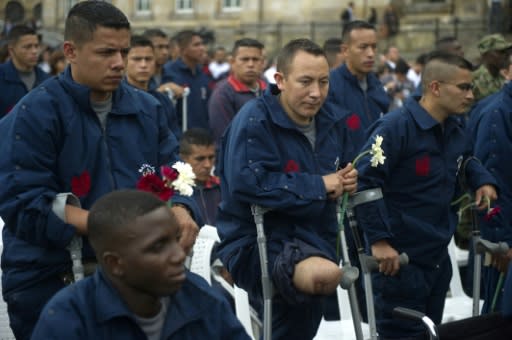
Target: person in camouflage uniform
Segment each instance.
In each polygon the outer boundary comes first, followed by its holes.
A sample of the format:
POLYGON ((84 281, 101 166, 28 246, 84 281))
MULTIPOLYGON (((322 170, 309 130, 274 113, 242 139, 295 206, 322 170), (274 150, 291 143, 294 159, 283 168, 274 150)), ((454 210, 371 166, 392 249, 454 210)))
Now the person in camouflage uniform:
POLYGON ((491 34, 483 37, 478 44, 478 48, 482 58, 482 63, 478 69, 473 72, 473 80, 474 88, 473 92, 476 101, 477 101, 491 94, 498 92, 502 87, 506 79, 499 72, 508 57, 512 43, 505 41, 504 37, 500 34, 491 34))

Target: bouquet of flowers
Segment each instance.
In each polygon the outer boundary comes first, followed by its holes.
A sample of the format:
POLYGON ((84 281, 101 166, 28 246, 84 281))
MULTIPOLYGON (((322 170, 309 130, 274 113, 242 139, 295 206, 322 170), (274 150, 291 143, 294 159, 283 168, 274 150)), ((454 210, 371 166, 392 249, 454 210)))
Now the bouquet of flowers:
POLYGON ((163 200, 167 201, 171 204, 170 200, 176 191, 185 196, 191 196, 193 193, 193 188, 195 185, 195 175, 191 166, 186 163, 178 161, 172 167, 166 166, 162 166, 160 169, 161 177, 156 174, 154 167, 148 164, 143 164, 139 170, 142 175, 138 181, 136 187, 137 189, 153 193, 163 200))

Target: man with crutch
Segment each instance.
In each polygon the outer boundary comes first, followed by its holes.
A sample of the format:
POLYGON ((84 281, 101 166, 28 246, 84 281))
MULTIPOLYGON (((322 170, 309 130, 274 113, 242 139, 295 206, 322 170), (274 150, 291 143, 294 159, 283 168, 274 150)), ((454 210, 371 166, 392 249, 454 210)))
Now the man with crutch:
POLYGON ((276 86, 262 96, 246 104, 235 117, 222 140, 219 164, 222 198, 217 219, 217 226, 222 241, 218 249, 218 254, 237 285, 245 289, 255 299, 262 299, 262 288, 260 264, 255 225, 250 206, 255 205, 272 209, 264 214, 264 227, 269 278, 272 292, 272 339, 312 339, 315 335, 322 316, 323 296, 333 293, 338 285, 348 286, 353 272, 344 267, 342 271, 336 262, 336 243, 337 233, 336 200, 345 192, 354 193, 357 186, 357 173, 350 164, 338 169, 337 164, 346 164, 345 149, 350 146, 345 134, 346 120, 343 111, 330 112, 321 108, 327 94, 329 83, 329 68, 323 49, 307 39, 298 39, 288 43, 278 55, 276 86))
POLYGON ((404 321, 393 318, 392 312, 395 307, 405 307, 423 313, 437 325, 441 322, 444 304, 451 277, 451 267, 447 246, 454 233, 456 218, 455 209, 449 205, 456 195, 456 176, 465 173, 470 188, 475 194, 475 202, 482 210, 487 206, 485 197, 493 201, 496 197, 496 181, 475 158, 468 159, 466 138, 463 122, 460 116, 468 110, 473 102, 471 64, 459 56, 437 53, 430 55, 422 75, 422 98, 410 98, 401 109, 390 112, 377 121, 369 131, 370 138, 362 150, 368 150, 378 134, 383 137, 382 148, 387 158, 383 165, 372 167, 369 158, 362 158, 357 165, 360 191, 381 187, 383 198, 356 206, 355 211, 359 224, 363 229, 372 253, 379 261, 379 272, 374 274, 372 280, 374 291, 377 330, 381 339, 409 338, 423 335, 424 327, 420 321, 404 321), (409 265, 399 266, 399 255, 402 251, 409 255, 409 265))

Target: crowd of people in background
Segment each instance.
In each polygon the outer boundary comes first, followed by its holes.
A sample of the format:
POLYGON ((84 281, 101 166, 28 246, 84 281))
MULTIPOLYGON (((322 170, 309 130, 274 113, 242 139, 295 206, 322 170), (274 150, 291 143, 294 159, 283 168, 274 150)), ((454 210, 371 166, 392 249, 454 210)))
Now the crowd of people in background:
MULTIPOLYGON (((480 211, 482 237, 512 245, 512 122, 510 117, 512 98, 512 44, 499 34, 486 35, 476 43, 481 59, 473 64, 464 59, 464 48, 454 36, 441 37, 428 52, 406 61, 392 38, 400 32, 399 16, 391 5, 386 8, 378 29, 377 12, 373 8, 367 21, 355 19, 353 1, 341 12, 342 37, 325 37, 322 47, 307 39, 293 39, 271 58, 263 42, 245 36, 229 46, 206 46, 200 32, 186 29, 171 36, 157 28, 133 35, 127 17, 107 1, 78 2, 68 13, 62 47, 47 47, 34 29, 23 24, 9 28, 0 62, 0 215, 3 219, 2 294, 7 303, 11 327, 17 339, 78 338, 188 338, 243 339, 248 338, 225 299, 182 267, 202 224, 216 226, 222 241, 215 253, 231 282, 246 290, 255 306, 262 307, 261 275, 251 203, 271 208, 267 221, 269 264, 274 291, 274 338, 312 339, 337 287, 358 271, 338 266, 336 201, 359 190, 381 189, 383 197, 364 206, 358 216, 361 227, 358 236, 346 228, 351 264, 359 268, 355 238, 366 240, 367 252, 379 260, 379 272, 373 276, 378 331, 385 339, 421 337, 425 331, 420 323, 404 323, 391 318, 392 309, 398 305, 418 310, 440 324, 451 275, 447 246, 454 234, 460 247, 470 248, 468 216, 458 215, 450 203, 466 191, 480 211), (174 195, 171 208, 153 196, 133 190, 143 167, 157 168, 181 160, 190 164, 196 177, 192 196, 174 195), (371 149, 380 137, 385 156, 377 167, 368 157, 353 165, 360 152, 371 149), (87 279, 76 283, 69 253, 78 249, 87 279), (408 252, 411 263, 400 267, 399 253, 408 252), (384 51, 377 51, 378 39, 386 39, 388 45, 384 51)), ((484 313, 512 314, 510 266, 511 251, 494 257, 483 271, 484 313), (509 272, 505 286, 498 286, 509 272)), ((361 280, 355 282, 363 319, 367 319, 361 280)))

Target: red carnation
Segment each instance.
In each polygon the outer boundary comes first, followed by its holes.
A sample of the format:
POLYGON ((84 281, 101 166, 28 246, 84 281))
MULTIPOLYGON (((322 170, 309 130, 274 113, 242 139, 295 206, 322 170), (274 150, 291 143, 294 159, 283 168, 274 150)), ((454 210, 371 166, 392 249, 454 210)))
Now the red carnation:
POLYGON ((289 160, 284 168, 284 172, 287 173, 299 172, 299 165, 293 160, 289 160))
POLYGON ((347 127, 351 130, 356 130, 360 129, 361 125, 361 122, 359 116, 355 113, 354 113, 348 117, 346 121, 347 127))
POLYGON ((71 180, 71 190, 76 196, 81 197, 85 196, 89 193, 91 184, 90 176, 87 170, 86 170, 79 176, 74 176, 71 180))
POLYGON ((495 206, 494 208, 490 209, 486 215, 485 214, 484 218, 486 221, 490 221, 493 217, 499 214, 501 210, 500 206, 495 206))
POLYGON ((171 183, 178 178, 179 174, 175 169, 168 166, 162 166, 161 168, 161 172, 163 177, 167 182, 171 182, 171 183))
POLYGON ((172 197, 174 193, 173 189, 166 186, 164 181, 160 177, 153 173, 149 173, 149 174, 142 176, 137 183, 136 187, 140 190, 153 193, 159 197, 162 201, 168 201, 172 197))

